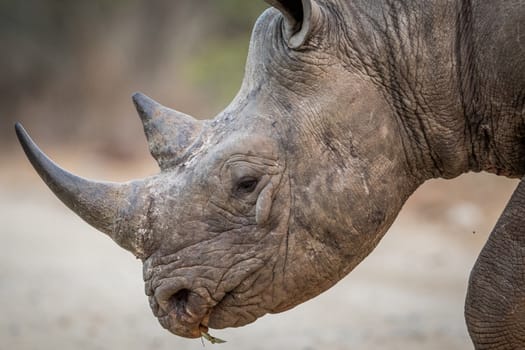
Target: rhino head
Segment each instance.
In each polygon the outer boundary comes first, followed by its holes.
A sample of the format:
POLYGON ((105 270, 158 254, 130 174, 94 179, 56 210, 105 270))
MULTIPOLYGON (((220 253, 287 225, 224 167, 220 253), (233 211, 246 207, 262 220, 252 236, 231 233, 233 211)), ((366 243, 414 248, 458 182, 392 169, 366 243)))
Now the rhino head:
POLYGON ((163 106, 139 93, 132 98, 143 123, 151 153, 160 166, 160 174, 123 184, 87 180, 61 169, 39 150, 19 124, 15 129, 27 155, 44 181, 63 202, 92 226, 107 234, 121 246, 143 260, 146 292, 153 312, 163 326, 177 335, 193 338, 208 328, 238 327, 249 323, 266 314, 287 310, 317 295, 333 285, 354 268, 377 244, 418 182, 406 166, 401 140, 387 103, 378 89, 342 60, 330 28, 326 9, 309 0, 298 1, 268 0, 272 7, 259 18, 253 32, 244 80, 239 93, 227 108, 212 120, 202 121, 163 106))

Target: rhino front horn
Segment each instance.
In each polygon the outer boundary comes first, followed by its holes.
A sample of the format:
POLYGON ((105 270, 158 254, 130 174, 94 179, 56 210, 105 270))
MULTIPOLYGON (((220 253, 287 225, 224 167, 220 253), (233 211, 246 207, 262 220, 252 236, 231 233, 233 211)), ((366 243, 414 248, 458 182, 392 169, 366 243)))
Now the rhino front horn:
POLYGON ((132 97, 135 106, 143 124, 145 134, 147 138, 151 154, 156 160, 162 170, 172 167, 177 165, 185 150, 193 143, 200 133, 202 126, 201 122, 186 114, 165 107, 142 93, 135 93, 132 97))
POLYGON ((39 175, 47 185, 62 202, 89 224, 108 235, 122 247, 139 257, 143 255, 143 238, 139 234, 141 224, 140 219, 144 215, 138 215, 137 211, 144 206, 142 192, 144 188, 143 180, 125 183, 98 182, 85 179, 68 172, 57 165, 38 148, 21 125, 18 122, 15 126, 17 136, 29 160, 39 175))

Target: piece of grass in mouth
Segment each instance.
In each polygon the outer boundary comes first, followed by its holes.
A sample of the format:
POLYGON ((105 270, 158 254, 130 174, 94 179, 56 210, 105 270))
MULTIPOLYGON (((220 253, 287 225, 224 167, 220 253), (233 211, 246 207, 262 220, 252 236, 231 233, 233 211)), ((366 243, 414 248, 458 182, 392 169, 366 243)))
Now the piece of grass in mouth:
POLYGON ((210 335, 207 331, 202 331, 201 329, 201 336, 212 344, 218 344, 225 343, 226 341, 219 338, 214 337, 210 335))

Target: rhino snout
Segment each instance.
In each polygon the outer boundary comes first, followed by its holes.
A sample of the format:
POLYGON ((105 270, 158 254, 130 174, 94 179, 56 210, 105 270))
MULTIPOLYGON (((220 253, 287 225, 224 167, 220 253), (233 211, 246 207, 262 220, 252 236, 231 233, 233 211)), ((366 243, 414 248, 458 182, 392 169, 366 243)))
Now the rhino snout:
POLYGON ((210 297, 201 291, 196 291, 181 285, 162 287, 157 288, 154 296, 150 296, 150 303, 153 311, 162 326, 171 332, 177 335, 189 338, 195 338, 200 337, 202 331, 207 331, 208 319, 214 303, 210 297))

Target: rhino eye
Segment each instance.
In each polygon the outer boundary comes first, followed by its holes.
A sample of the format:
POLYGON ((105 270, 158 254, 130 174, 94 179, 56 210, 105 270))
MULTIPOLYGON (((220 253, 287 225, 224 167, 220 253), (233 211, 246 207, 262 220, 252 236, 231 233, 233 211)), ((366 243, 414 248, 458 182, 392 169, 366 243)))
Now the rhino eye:
POLYGON ((236 192, 240 194, 247 194, 252 193, 255 189, 258 183, 258 179, 252 177, 248 177, 240 180, 237 184, 236 188, 236 192))

